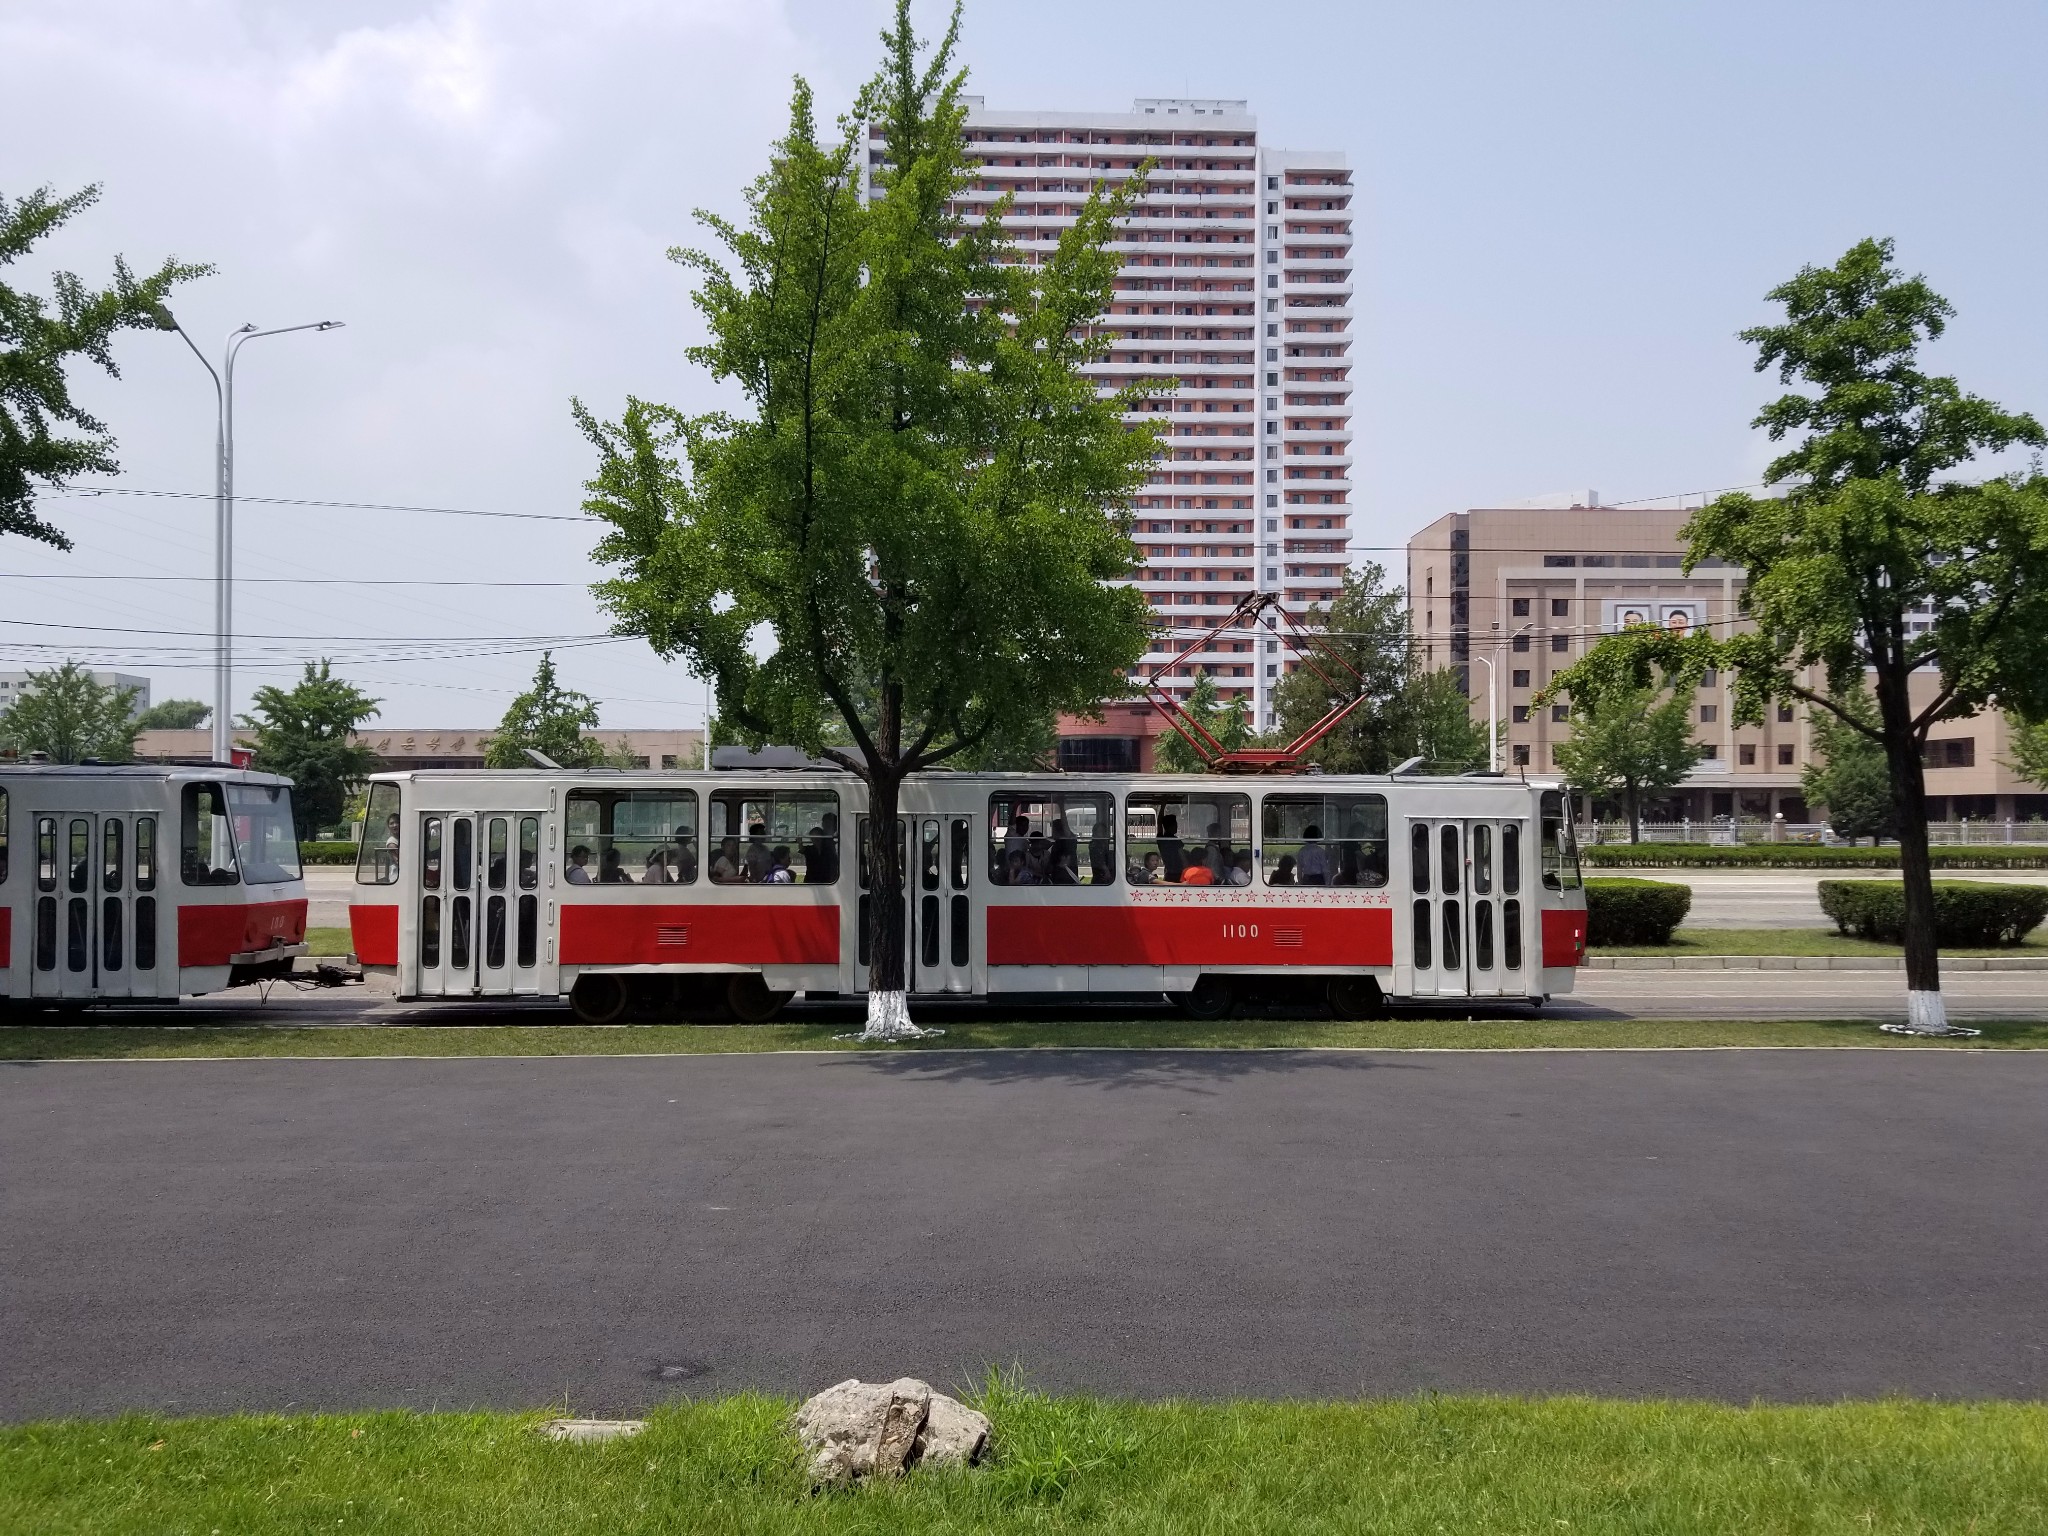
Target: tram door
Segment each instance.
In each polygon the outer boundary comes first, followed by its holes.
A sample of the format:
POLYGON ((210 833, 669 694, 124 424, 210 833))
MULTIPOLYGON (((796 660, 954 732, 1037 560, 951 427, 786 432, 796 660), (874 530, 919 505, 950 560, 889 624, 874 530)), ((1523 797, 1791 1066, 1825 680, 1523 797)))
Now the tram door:
POLYGON ((1516 821, 1417 819, 1409 822, 1410 913, 1409 938, 1416 996, 1467 997, 1522 995, 1527 992, 1522 891, 1523 823, 1516 821))
POLYGON ((540 904, 542 813, 536 812, 434 812, 421 815, 417 922, 419 996, 506 995, 537 992, 541 959, 540 904))
POLYGON ((31 939, 31 996, 60 998, 157 996, 157 816, 56 811, 36 816, 34 825, 36 874, 31 939))
MULTIPOLYGON (((858 891, 856 910, 856 973, 853 991, 861 994, 868 990, 871 959, 871 920, 873 903, 883 899, 880 872, 876 866, 871 839, 872 817, 859 816, 856 824, 858 891)), ((917 823, 917 818, 899 819, 900 854, 906 874, 915 871, 909 839, 917 823)), ((914 947, 907 913, 904 924, 906 989, 912 988, 911 956, 914 947)), ((895 899, 901 904, 904 895, 899 884, 895 899)))
POLYGON ((972 821, 963 815, 942 815, 911 818, 908 825, 915 830, 915 898, 911 905, 909 991, 924 993, 972 993, 971 916, 968 889, 972 840, 972 821))

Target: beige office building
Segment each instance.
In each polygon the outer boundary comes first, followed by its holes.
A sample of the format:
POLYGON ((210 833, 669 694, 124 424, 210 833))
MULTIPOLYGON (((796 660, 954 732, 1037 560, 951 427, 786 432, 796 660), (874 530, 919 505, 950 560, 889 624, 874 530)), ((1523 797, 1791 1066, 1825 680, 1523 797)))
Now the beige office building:
MULTIPOLYGON (((1505 767, 1554 772, 1556 747, 1570 732, 1568 705, 1536 708, 1530 698, 1602 636, 1635 622, 1726 634, 1740 619, 1744 570, 1712 562, 1681 571, 1686 510, 1606 507, 1589 494, 1584 504, 1563 508, 1474 509, 1437 519, 1409 540, 1408 565, 1411 622, 1424 665, 1456 667, 1465 677, 1475 719, 1487 717, 1489 662, 1497 706, 1506 727, 1505 767)), ((1646 813, 1651 820, 1737 818, 1805 823, 1820 813, 1804 799, 1801 774, 1813 757, 1812 731, 1805 707, 1773 706, 1762 724, 1737 726, 1726 677, 1708 675, 1694 700, 1695 733, 1704 758, 1683 784, 1646 813)), ((1927 780, 1930 821, 2048 818, 2048 795, 2018 779, 2004 763, 2010 752, 2004 716, 1988 715, 1938 726, 1929 742, 1927 780)))

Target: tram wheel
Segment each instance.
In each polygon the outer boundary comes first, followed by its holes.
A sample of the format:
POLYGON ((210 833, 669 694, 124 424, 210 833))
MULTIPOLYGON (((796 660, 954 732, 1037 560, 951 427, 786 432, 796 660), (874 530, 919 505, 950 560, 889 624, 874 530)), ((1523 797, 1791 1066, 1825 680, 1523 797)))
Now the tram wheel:
POLYGON ((603 1025, 617 1022, 626 1011, 629 1001, 629 991, 620 976, 600 973, 579 977, 570 995, 571 1007, 579 1021, 586 1024, 603 1025))
POLYGON ((1385 999, 1376 979, 1370 976, 1340 975, 1331 978, 1327 990, 1327 999, 1332 1010, 1339 1018, 1356 1020, 1378 1017, 1384 1012, 1385 999))
POLYGON ((726 1006, 737 1020, 747 1024, 759 1024, 771 1021, 791 999, 794 993, 772 991, 758 973, 735 974, 726 987, 726 1006))
POLYGON ((1168 994, 1169 999, 1183 1015, 1196 1020, 1214 1020, 1224 1018, 1231 1012, 1236 1000, 1232 984, 1228 979, 1212 975, 1202 975, 1188 992, 1168 994))

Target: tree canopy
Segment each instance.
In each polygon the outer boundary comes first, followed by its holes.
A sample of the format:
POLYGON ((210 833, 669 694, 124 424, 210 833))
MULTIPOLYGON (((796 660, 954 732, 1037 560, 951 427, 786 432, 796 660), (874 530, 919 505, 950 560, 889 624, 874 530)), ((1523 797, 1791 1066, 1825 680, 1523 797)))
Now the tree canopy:
POLYGON ((485 764, 492 768, 525 768, 533 766, 528 748, 565 767, 578 768, 622 766, 600 740, 584 732, 597 729, 600 707, 586 694, 560 686, 551 652, 543 652, 532 688, 514 698, 485 750, 485 764))
POLYGON ((1628 634, 1595 647, 1545 693, 1569 692, 1576 706, 1610 688, 1644 686, 1654 668, 1718 665, 1734 671, 1736 721, 1757 721, 1771 700, 1801 700, 1882 747, 1891 781, 1905 883, 1907 1002, 1916 1029, 1944 1030, 1927 845, 1922 749, 1931 727, 1999 703, 2033 719, 2048 715, 2048 482, 2037 469, 1976 482, 1958 473, 1981 456, 2048 441, 2037 419, 1964 392, 1953 378, 1928 375, 1917 364, 1921 344, 1941 336, 1954 309, 1920 277, 1905 277, 1892 264, 1892 242, 1865 239, 1829 268, 1808 267, 1769 294, 1786 318, 1742 333, 1757 349, 1757 369, 1806 387, 1770 402, 1754 421, 1775 440, 1793 439, 1765 473, 1780 495, 1724 494, 1687 523, 1687 570, 1711 557, 1746 570, 1741 633, 1628 634), (1876 717, 1860 720, 1844 702, 1868 678, 1876 717), (1917 672, 1930 684, 1917 698, 1910 682, 1917 672))
MULTIPOLYGON (((600 461, 585 507, 611 526, 595 554, 619 573, 595 589, 617 626, 713 680, 722 729, 751 741, 783 741, 835 761, 869 782, 873 826, 892 828, 902 777, 1122 693, 1147 641, 1147 604, 1134 588, 1109 584, 1137 568, 1127 508, 1158 450, 1157 429, 1123 422, 1136 396, 1103 396, 1080 370, 1108 344, 1095 322, 1108 310, 1120 258, 1107 248, 1143 177, 1093 189, 1050 255, 1026 259, 1004 228, 1005 200, 971 223, 958 210, 976 172, 963 147, 963 76, 953 65, 959 19, 926 55, 899 0, 881 69, 832 136, 819 134, 810 87, 798 81, 787 130, 749 194, 744 224, 699 214, 725 253, 672 252, 699 276, 696 300, 711 336, 687 356, 739 395, 734 409, 695 416, 633 398, 616 424, 575 409, 600 461), (860 195, 871 127, 879 132, 872 199, 860 195)), ((870 1005, 901 1014, 901 912, 877 901, 870 1005)), ((885 879, 901 874, 895 837, 873 851, 885 879)))
POLYGON ((131 760, 137 724, 134 718, 137 688, 101 685, 83 665, 69 660, 53 670, 28 673, 29 679, 5 712, 0 712, 0 744, 23 754, 44 752, 54 764, 75 764, 89 758, 114 764, 131 760))
POLYGON ((1646 686, 1618 686, 1588 693, 1586 700, 1573 708, 1570 735, 1556 746, 1556 763, 1574 790, 1588 794, 1620 793, 1633 844, 1640 841, 1642 798, 1676 787, 1701 759, 1701 749, 1692 736, 1692 709, 1698 675, 1679 674, 1646 686))
POLYGON ((187 730, 197 728, 209 718, 212 712, 211 706, 199 700, 171 699, 150 706, 137 717, 135 723, 137 731, 163 729, 187 730))
MULTIPOLYGON (((1826 807, 1829 826, 1836 836, 1854 839, 1866 836, 1878 838, 1898 836, 1898 816, 1887 761, 1881 743, 1862 730, 1845 723, 1835 711, 1819 711, 1813 722, 1814 759, 1802 772, 1802 788, 1810 803, 1826 807)), ((1858 687, 1833 700, 1838 710, 1868 725, 1877 722, 1876 706, 1866 688, 1858 687)))
POLYGON ((268 684, 255 690, 252 713, 238 723, 253 736, 253 767, 292 778, 295 822, 301 839, 309 839, 340 822, 353 787, 380 765, 375 752, 351 740, 354 731, 377 714, 378 702, 352 684, 332 674, 330 661, 323 658, 319 663, 305 662, 301 679, 288 690, 268 684))
MULTIPOLYGON (((1205 673, 1197 677, 1181 707, 1226 751, 1237 751, 1253 743, 1256 735, 1247 706, 1242 698, 1221 702, 1213 679, 1205 673)), ((1198 773, 1208 771, 1207 763, 1180 733, 1168 727, 1156 738, 1155 771, 1171 773, 1198 773)))
MULTIPOLYGON (((118 473, 114 438, 106 425, 72 401, 65 369, 70 358, 84 359, 119 377, 111 349, 112 336, 124 329, 155 329, 157 308, 177 284, 211 273, 212 267, 167 260, 150 276, 137 279, 123 258, 116 256, 112 285, 94 292, 71 272, 59 271, 52 276, 53 297, 47 299, 0 282, 0 535, 16 534, 69 550, 70 538, 34 512, 37 487, 59 489, 77 475, 118 473)), ((0 193, 0 268, 5 268, 99 198, 100 188, 96 184, 61 198, 45 186, 13 202, 0 193)))

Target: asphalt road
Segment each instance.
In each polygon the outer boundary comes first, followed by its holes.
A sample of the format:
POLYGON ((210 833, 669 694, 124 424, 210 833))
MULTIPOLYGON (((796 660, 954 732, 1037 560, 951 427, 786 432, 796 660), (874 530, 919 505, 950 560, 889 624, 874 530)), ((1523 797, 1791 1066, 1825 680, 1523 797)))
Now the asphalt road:
POLYGON ((2040 1150, 2048 1138, 2048 1055, 1834 1052, 1357 1054, 1064 1052, 720 1057, 65 1063, 0 1067, 0 1313, 6 1320, 0 1418, 163 1410, 566 1405, 582 1412, 630 1411, 670 1396, 913 1373, 950 1385, 1014 1363, 1042 1386, 1142 1395, 1359 1395, 1433 1390, 1818 1400, 1885 1393, 2036 1398, 2048 1393, 2048 1204, 2040 1199, 2040 1150))

